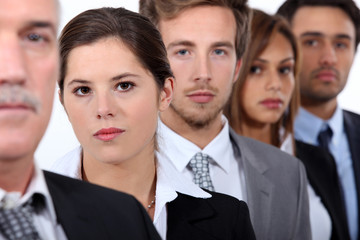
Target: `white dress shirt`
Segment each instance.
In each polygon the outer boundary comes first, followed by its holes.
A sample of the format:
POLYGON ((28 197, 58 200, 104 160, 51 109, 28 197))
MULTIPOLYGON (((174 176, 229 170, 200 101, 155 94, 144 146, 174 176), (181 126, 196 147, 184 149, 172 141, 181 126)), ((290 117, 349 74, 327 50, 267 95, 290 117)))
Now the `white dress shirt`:
MULTIPOLYGON (((165 160, 165 162, 158 152, 157 155, 157 171, 156 194, 156 200, 154 218, 153 222, 162 239, 166 239, 167 225, 167 214, 166 203, 173 201, 178 196, 177 192, 199 198, 210 198, 212 195, 204 191, 192 182, 184 179, 172 165, 171 163, 165 160)), ((74 178, 81 179, 81 147, 78 147, 71 151, 55 162, 51 169, 51 171, 74 178)))
MULTIPOLYGON (((34 224, 41 238, 41 239, 54 240, 67 240, 66 236, 61 226, 57 222, 56 215, 52 199, 47 187, 43 172, 39 167, 35 164, 33 176, 29 185, 24 195, 22 197, 20 192, 7 192, 0 188, 0 196, 1 206, 7 208, 11 208, 19 206, 29 200, 29 198, 33 196, 34 193, 38 193, 45 197, 45 204, 44 208, 40 212, 33 215, 34 220, 34 224)), ((0 239, 4 239, 4 237, 0 234, 0 239)))
POLYGON ((209 155, 212 159, 210 162, 209 167, 210 175, 215 191, 233 196, 241 200, 246 201, 246 197, 245 176, 241 165, 241 161, 235 157, 235 155, 230 138, 228 120, 222 115, 223 127, 220 133, 203 149, 176 133, 159 120, 158 133, 159 152, 160 150, 159 159, 166 161, 170 161, 181 174, 186 178, 192 181, 193 177, 193 173, 191 169, 187 167, 191 159, 196 153, 201 152, 209 155))

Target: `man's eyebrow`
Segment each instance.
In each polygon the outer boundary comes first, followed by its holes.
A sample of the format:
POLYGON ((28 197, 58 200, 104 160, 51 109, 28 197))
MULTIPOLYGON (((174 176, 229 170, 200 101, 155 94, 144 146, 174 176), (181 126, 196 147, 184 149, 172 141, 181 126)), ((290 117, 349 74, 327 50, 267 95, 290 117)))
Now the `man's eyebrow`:
POLYGON ((31 21, 27 23, 25 28, 27 29, 38 28, 42 28, 46 29, 47 28, 51 30, 51 31, 55 33, 57 32, 56 28, 57 29, 55 25, 52 23, 48 21, 31 21))
POLYGON ((185 40, 178 40, 180 41, 176 41, 171 43, 167 46, 167 49, 172 48, 178 46, 186 46, 191 47, 196 45, 193 42, 185 40))
POLYGON ((323 33, 319 32, 305 32, 303 33, 299 36, 304 37, 310 36, 317 37, 324 37, 325 35, 323 33))
MULTIPOLYGON (((315 37, 325 37, 326 35, 320 32, 305 32, 301 34, 301 37, 306 37, 310 36, 315 37)), ((352 38, 351 36, 347 34, 339 33, 340 34, 336 34, 335 37, 337 39, 347 39, 351 40, 352 38)))
POLYGON ((217 42, 212 45, 214 47, 223 47, 234 48, 234 46, 231 42, 225 41, 223 42, 217 42))

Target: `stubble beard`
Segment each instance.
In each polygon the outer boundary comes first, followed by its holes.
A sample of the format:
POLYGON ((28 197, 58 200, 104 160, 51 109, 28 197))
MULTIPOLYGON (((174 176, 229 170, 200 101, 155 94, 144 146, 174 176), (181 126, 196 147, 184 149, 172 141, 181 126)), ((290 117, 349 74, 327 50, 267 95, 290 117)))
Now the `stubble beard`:
POLYGON ((207 127, 213 123, 222 111, 225 105, 225 104, 221 105, 209 106, 208 104, 204 104, 194 103, 194 106, 193 106, 189 108, 178 106, 176 104, 172 103, 170 105, 170 109, 174 111, 185 123, 193 129, 196 130, 202 129, 207 127))

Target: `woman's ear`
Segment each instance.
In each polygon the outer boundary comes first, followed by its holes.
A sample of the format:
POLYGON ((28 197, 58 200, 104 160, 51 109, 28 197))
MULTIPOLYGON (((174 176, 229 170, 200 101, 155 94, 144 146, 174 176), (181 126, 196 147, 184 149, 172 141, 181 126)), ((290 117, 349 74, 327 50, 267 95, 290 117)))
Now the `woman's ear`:
POLYGON ((159 111, 165 111, 169 106, 173 97, 173 93, 174 89, 175 79, 172 77, 170 77, 165 80, 165 81, 163 89, 161 90, 160 97, 159 111))
POLYGON ((60 88, 58 91, 59 102, 60 101, 63 106, 64 106, 63 98, 60 88))

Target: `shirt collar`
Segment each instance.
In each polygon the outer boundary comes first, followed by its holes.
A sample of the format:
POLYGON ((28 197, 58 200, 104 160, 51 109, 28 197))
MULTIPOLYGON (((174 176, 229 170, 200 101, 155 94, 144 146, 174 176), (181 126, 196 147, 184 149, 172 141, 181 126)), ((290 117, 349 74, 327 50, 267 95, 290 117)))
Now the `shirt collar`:
POLYGON ((314 145, 318 145, 317 140, 318 135, 322 128, 323 124, 324 121, 320 118, 312 114, 306 110, 304 108, 300 107, 299 112, 295 120, 294 127, 295 138, 309 144, 314 145))
POLYGON ((157 164, 157 173, 156 196, 156 200, 154 221, 155 224, 160 215, 163 210, 165 209, 166 203, 173 201, 178 196, 177 192, 197 198, 210 198, 211 194, 207 193, 191 181, 183 177, 175 168, 169 161, 160 156, 162 153, 157 152, 156 154, 158 159, 157 164))
POLYGON ((172 130, 168 127, 159 119, 158 140, 160 148, 160 151, 172 161, 178 171, 182 172, 186 167, 193 156, 198 152, 202 152, 208 154, 217 165, 221 167, 224 171, 229 172, 231 163, 231 157, 233 153, 232 146, 230 138, 228 121, 225 116, 222 116, 223 127, 219 134, 203 149, 200 148, 190 141, 186 139, 172 130))
POLYGON ((51 218, 53 222, 56 222, 56 215, 53 202, 47 186, 43 172, 37 165, 35 162, 34 167, 34 172, 31 180, 29 185, 26 190, 25 194, 23 196, 18 192, 12 192, 8 193, 2 189, 0 189, 0 199, 2 199, 9 196, 9 200, 14 202, 10 203, 11 207, 19 206, 29 200, 29 198, 33 196, 33 194, 37 193, 42 195, 44 197, 45 201, 45 206, 48 210, 50 214, 51 218))
POLYGON ((341 134, 343 131, 343 113, 340 107, 338 105, 333 115, 329 120, 325 121, 309 112, 301 107, 295 121, 295 138, 297 139, 313 145, 318 145, 318 141, 317 139, 320 132, 324 127, 325 124, 328 124, 333 132, 332 141, 339 142, 340 140, 341 134))

